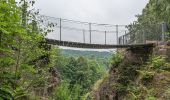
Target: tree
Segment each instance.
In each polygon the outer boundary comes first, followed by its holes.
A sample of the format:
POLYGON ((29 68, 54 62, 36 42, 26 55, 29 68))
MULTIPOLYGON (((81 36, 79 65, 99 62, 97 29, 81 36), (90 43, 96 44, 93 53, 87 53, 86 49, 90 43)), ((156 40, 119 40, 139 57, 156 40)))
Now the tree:
POLYGON ((161 40, 162 33, 161 26, 162 23, 166 23, 170 24, 170 1, 168 0, 150 0, 149 2, 143 10, 141 15, 137 15, 137 21, 136 21, 132 24, 128 26, 128 28, 131 38, 132 42, 142 43, 144 40, 143 41, 143 36, 145 36, 145 40, 161 40))
POLYGON ((31 93, 35 92, 37 92, 33 90, 40 88, 45 87, 48 82, 47 80, 49 76, 48 73, 48 67, 47 60, 49 52, 43 47, 45 44, 41 42, 44 41, 44 34, 39 31, 34 31, 39 29, 39 27, 33 22, 31 17, 27 17, 30 15, 27 11, 28 6, 33 4, 33 2, 27 1, 23 0, 20 3, 24 5, 22 6, 17 5, 15 0, 1 0, 0 3, 0 37, 0 71, 0 91, 7 91, 5 92, 0 92, 0 95, 9 95, 10 97, 3 96, 4 99, 8 99, 12 98, 17 99, 29 99, 30 96, 31 98, 31 93), (31 24, 34 23, 34 25, 31 24))

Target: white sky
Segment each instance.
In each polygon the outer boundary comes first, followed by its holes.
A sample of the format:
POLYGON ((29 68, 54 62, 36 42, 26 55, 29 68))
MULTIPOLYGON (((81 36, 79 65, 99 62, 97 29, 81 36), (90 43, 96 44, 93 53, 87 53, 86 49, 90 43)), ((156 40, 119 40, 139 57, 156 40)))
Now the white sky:
POLYGON ((132 21, 136 20, 135 15, 139 14, 146 5, 147 4, 149 0, 37 0, 36 5, 35 5, 37 9, 40 9, 40 13, 50 16, 61 18, 84 21, 89 22, 105 23, 112 24, 127 24, 132 23, 132 21))
MULTIPOLYGON (((41 14, 54 17, 68 19, 81 21, 98 23, 105 24, 112 24, 116 25, 117 24, 126 25, 131 23, 136 20, 135 14, 136 15, 141 13, 143 8, 145 7, 149 0, 37 0, 35 5, 36 9, 40 9, 40 14, 41 14)), ((81 37, 76 37, 79 38, 83 38, 81 37)), ((53 35, 50 36, 53 37, 53 35)))

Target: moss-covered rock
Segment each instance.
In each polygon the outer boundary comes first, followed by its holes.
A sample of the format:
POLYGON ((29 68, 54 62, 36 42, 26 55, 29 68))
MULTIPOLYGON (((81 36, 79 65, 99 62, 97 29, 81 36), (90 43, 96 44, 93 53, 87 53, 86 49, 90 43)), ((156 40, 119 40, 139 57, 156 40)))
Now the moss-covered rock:
MULTIPOLYGON (((137 47, 135 48, 131 48, 127 49, 125 55, 123 56, 117 55, 113 57, 112 62, 111 68, 109 72, 109 75, 104 79, 103 80, 100 84, 98 88, 92 91, 92 94, 94 98, 94 100, 123 100, 125 95, 129 93, 128 88, 129 84, 137 79, 139 77, 137 77, 139 73, 136 71, 139 70, 142 64, 148 60, 149 56, 152 52, 152 47, 140 48, 142 47, 137 47)), ((125 100, 127 100, 126 98, 125 100)))

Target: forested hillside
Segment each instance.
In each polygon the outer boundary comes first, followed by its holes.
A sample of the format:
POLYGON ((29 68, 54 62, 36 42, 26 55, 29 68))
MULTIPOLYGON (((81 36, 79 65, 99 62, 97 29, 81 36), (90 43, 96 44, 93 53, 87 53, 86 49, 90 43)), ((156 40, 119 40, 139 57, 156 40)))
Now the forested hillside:
POLYGON ((66 49, 62 49, 61 52, 63 55, 63 56, 68 57, 75 57, 75 58, 83 56, 84 57, 90 60, 93 60, 102 67, 106 70, 108 70, 110 65, 108 64, 110 64, 110 60, 112 56, 112 53, 114 52, 100 51, 86 51, 82 50, 84 51, 78 50, 72 50, 66 49))
POLYGON ((80 50, 75 50, 67 49, 63 49, 62 51, 62 55, 63 54, 67 56, 75 56, 73 57, 84 56, 90 58, 105 59, 109 59, 111 56, 112 52, 104 51, 88 51, 82 50, 84 51, 80 50))
POLYGON ((0 3, 0 100, 46 100, 50 99, 61 100, 79 100, 83 99, 86 94, 90 91, 94 83, 104 75, 107 71, 106 64, 108 65, 109 60, 105 64, 96 59, 101 58, 109 58, 110 53, 100 53, 96 52, 92 53, 96 56, 88 56, 89 52, 85 52, 77 51, 77 55, 73 54, 74 51, 68 51, 67 53, 58 47, 47 44, 45 38, 48 33, 52 31, 53 23, 43 27, 39 24, 44 22, 38 16, 39 12, 33 9, 35 1, 33 0, 22 0, 18 2, 14 0, 1 0, 0 3))

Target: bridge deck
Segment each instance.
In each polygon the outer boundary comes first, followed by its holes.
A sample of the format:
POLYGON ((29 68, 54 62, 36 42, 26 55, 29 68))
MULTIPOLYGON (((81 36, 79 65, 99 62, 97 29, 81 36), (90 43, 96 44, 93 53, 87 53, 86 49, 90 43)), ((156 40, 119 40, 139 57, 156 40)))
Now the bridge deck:
POLYGON ((129 48, 138 47, 152 47, 155 45, 153 43, 149 44, 135 44, 121 45, 113 45, 105 44, 107 45, 103 44, 95 44, 81 43, 77 42, 63 41, 51 39, 46 39, 46 42, 49 44, 61 46, 71 47, 78 48, 82 48, 97 49, 107 49, 122 48, 126 48, 131 47, 129 48))

